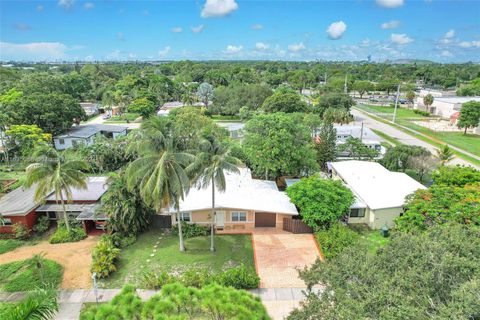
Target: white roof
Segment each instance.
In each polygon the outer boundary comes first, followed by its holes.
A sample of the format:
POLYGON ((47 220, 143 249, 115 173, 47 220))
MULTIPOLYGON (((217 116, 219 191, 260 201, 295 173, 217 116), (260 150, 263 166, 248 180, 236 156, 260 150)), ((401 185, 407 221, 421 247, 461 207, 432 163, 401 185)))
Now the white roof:
POLYGON ((400 207, 404 205, 406 196, 419 189, 427 189, 423 185, 418 182, 404 173, 392 172, 388 170, 378 163, 374 162, 351 160, 353 161, 332 162, 331 166, 333 169, 355 194, 371 209, 376 210, 376 209, 400 207))
POLYGON ((462 104, 471 101, 475 101, 480 102, 480 97, 473 97, 475 96, 469 97, 461 97, 454 96, 450 97, 438 97, 433 100, 439 102, 458 104, 462 104))
MULTIPOLYGON (((218 210, 223 208, 269 212, 294 215, 298 214, 296 208, 290 201, 289 197, 283 192, 279 191, 274 181, 269 181, 253 179, 249 169, 243 168, 239 168, 240 174, 225 172, 226 184, 226 188, 225 192, 219 192, 217 188, 215 195, 215 206, 218 210)), ((199 189, 193 185, 188 194, 180 204, 180 211, 185 212, 211 209, 211 197, 212 191, 211 185, 204 189, 199 189)), ((167 212, 173 212, 174 208, 170 208, 167 212)))

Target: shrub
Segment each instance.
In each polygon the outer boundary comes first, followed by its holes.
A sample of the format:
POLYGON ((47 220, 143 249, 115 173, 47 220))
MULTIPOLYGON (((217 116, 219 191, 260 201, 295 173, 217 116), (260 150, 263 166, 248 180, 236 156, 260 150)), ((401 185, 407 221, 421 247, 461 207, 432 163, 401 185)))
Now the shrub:
POLYGON ((224 286, 228 287, 232 287, 236 289, 251 289, 258 288, 260 281, 260 279, 254 270, 247 268, 243 265, 236 267, 232 268, 225 271, 216 277, 216 282, 224 286))
MULTIPOLYGON (((209 227, 201 226, 197 224, 190 224, 183 222, 182 223, 182 230, 183 236, 185 239, 190 238, 201 236, 205 236, 210 235, 210 229, 209 227)), ((178 227, 176 224, 172 229, 172 233, 175 235, 178 235, 178 227)))
MULTIPOLYGON (((69 225, 72 228, 82 228, 82 222, 76 219, 75 217, 70 216, 68 217, 69 225)), ((64 219, 60 219, 58 222, 58 227, 61 227, 66 228, 66 225, 64 219)))
POLYGON ((430 117, 430 113, 428 111, 418 110, 420 109, 415 109, 412 111, 416 114, 417 114, 428 117, 429 115, 430 117))
POLYGON ((2 282, 2 291, 10 292, 29 291, 39 288, 57 288, 62 281, 63 267, 55 261, 43 259, 40 272, 38 272, 36 265, 32 264, 31 259, 21 261, 17 261, 0 265, 0 278, 2 282))
POLYGON ((52 244, 61 243, 72 242, 76 242, 86 238, 88 236, 87 235, 83 228, 71 228, 69 232, 65 227, 58 226, 56 231, 55 232, 50 238, 49 242, 52 244))
POLYGON ((164 286, 168 284, 173 283, 176 281, 174 277, 164 270, 163 270, 159 272, 149 271, 144 272, 141 276, 141 284, 143 288, 155 290, 161 289, 164 286))
POLYGON ((28 228, 25 224, 21 223, 15 223, 12 227, 12 229, 14 233, 16 239, 24 240, 29 238, 30 234, 30 232, 28 228))
POLYGON ((105 237, 110 237, 111 240, 115 246, 115 247, 120 248, 124 248, 131 245, 136 242, 137 239, 135 235, 123 235, 119 233, 114 233, 110 235, 103 235, 102 238, 105 237))
POLYGON ((99 278, 104 278, 113 272, 117 270, 115 264, 120 254, 120 249, 116 248, 112 240, 108 237, 102 237, 96 246, 93 251, 92 258, 92 263, 91 272, 96 273, 99 278))
POLYGON ((33 226, 33 230, 36 232, 41 234, 47 232, 50 226, 50 221, 48 217, 49 216, 43 215, 38 219, 36 224, 33 226))
POLYGON ((193 267, 195 268, 190 268, 183 272, 179 278, 179 282, 185 286, 190 287, 202 288, 204 286, 212 282, 213 281, 212 276, 208 269, 204 268, 197 268, 193 267))
POLYGON ((332 258, 336 256, 342 252, 346 248, 350 246, 358 240, 359 236, 356 232, 345 226, 339 223, 333 225, 328 229, 321 230, 316 233, 316 238, 318 242, 322 252, 325 258, 332 258))
POLYGON ((23 242, 18 240, 12 239, 0 239, 0 254, 11 251, 23 245, 23 242))

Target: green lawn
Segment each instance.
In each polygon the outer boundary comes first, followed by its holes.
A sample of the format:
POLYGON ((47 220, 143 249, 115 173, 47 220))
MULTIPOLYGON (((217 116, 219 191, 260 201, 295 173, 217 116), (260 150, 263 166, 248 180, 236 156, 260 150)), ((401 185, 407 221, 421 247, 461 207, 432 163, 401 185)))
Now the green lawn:
POLYGON ((389 142, 390 145, 397 146, 402 144, 399 140, 388 135, 378 130, 372 129, 371 129, 373 132, 382 138, 386 141, 389 142))
MULTIPOLYGON (((387 120, 392 120, 393 116, 394 108, 389 106, 381 106, 367 105, 357 104, 356 107, 371 113, 382 113, 385 115, 378 115, 389 119, 387 120)), ((397 116, 396 114, 397 119, 426 119, 430 118, 415 113, 412 109, 408 109, 404 107, 398 107, 397 110, 397 116)))
POLYGON ((31 266, 28 260, 17 261, 0 265, 0 291, 11 292, 26 291, 30 291, 40 287, 48 288, 49 287, 57 288, 61 282, 63 274, 63 269, 61 265, 54 261, 45 259, 44 261, 44 265, 41 272, 37 272, 36 267, 31 266))
POLYGON ((132 113, 126 112, 124 115, 120 116, 114 116, 106 120, 105 122, 121 123, 125 123, 126 121, 127 120, 131 122, 132 122, 138 118, 139 116, 140 118, 140 114, 136 113, 132 113))
POLYGON ((2 254, 13 250, 23 245, 25 243, 21 241, 13 239, 0 239, 0 254, 2 254))
POLYGON ((374 253, 380 248, 386 245, 390 241, 390 237, 386 237, 386 238, 381 235, 380 230, 372 230, 365 225, 360 225, 350 224, 349 227, 354 230, 361 236, 359 241, 367 243, 369 252, 374 253))
POLYGON ((127 282, 139 284, 141 277, 144 272, 153 270, 155 271, 164 270, 175 273, 179 273, 191 267, 203 267, 211 269, 213 272, 220 271, 226 268, 238 265, 243 264, 247 267, 254 269, 253 251, 250 235, 217 235, 215 239, 216 241, 216 252, 209 252, 210 240, 209 236, 186 239, 185 244, 187 251, 183 253, 179 251, 178 240, 178 236, 168 235, 163 235, 159 230, 152 230, 142 234, 133 245, 122 249, 117 269, 110 277, 102 281, 101 285, 108 288, 120 288, 127 282), (153 252, 155 246, 158 241, 157 251, 153 252))
POLYGON ((228 122, 235 121, 241 121, 241 120, 240 116, 234 115, 233 116, 229 115, 212 115, 211 118, 216 121, 230 121, 228 122))

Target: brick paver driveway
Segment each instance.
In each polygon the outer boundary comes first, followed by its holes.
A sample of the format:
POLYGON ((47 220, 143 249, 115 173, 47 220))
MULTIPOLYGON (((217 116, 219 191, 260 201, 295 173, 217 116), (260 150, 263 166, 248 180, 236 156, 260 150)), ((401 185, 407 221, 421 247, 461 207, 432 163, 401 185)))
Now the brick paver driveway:
POLYGON ((254 247, 257 269, 261 282, 260 287, 265 288, 300 288, 305 287, 305 283, 299 278, 297 269, 313 264, 319 256, 319 252, 312 234, 294 234, 282 231, 271 229, 255 229, 252 236, 254 241, 254 247))

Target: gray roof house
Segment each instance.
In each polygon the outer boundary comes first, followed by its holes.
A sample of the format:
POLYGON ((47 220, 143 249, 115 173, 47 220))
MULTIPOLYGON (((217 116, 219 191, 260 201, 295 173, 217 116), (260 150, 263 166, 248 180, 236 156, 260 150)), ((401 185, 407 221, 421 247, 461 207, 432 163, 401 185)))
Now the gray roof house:
POLYGON ((55 148, 58 150, 63 150, 74 147, 80 144, 86 145, 90 145, 94 143, 94 138, 99 135, 102 135, 108 138, 115 138, 126 135, 128 127, 124 126, 111 125, 97 124, 88 124, 86 125, 74 126, 64 134, 58 135, 53 137, 55 148))

